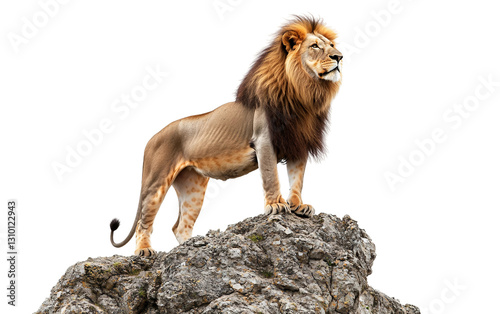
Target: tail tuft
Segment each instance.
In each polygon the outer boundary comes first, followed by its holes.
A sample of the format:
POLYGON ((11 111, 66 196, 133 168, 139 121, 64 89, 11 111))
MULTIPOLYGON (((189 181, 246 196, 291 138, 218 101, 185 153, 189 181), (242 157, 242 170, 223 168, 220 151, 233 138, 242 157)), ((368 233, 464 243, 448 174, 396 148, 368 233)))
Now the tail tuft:
POLYGON ((113 231, 117 230, 120 225, 120 221, 116 218, 112 220, 110 224, 111 231, 113 231))

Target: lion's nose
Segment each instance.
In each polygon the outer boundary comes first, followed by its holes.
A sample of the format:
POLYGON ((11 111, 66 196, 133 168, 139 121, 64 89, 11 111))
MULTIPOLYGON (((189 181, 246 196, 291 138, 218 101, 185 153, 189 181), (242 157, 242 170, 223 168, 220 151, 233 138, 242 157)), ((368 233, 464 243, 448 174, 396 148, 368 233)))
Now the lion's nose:
POLYGON ((338 62, 340 62, 342 60, 343 56, 342 54, 333 54, 335 55, 330 55, 329 57, 334 60, 338 62))

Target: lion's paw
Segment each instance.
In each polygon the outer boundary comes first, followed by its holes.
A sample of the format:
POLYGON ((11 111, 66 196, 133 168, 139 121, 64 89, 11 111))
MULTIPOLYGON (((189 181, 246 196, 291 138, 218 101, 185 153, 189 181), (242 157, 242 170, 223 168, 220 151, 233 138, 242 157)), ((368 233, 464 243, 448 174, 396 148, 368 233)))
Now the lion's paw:
POLYGON ((140 249, 138 249, 135 251, 135 255, 145 257, 152 257, 156 255, 156 251, 154 250, 150 247, 146 248, 140 249))
POLYGON ((291 213, 291 211, 289 205, 286 203, 273 203, 275 204, 270 204, 265 206, 265 214, 269 214, 273 215, 281 213, 291 213))
POLYGON ((310 205, 304 204, 300 204, 302 205, 299 205, 291 207, 291 211, 296 214, 296 215, 310 218, 311 217, 314 215, 315 211, 314 207, 310 205))

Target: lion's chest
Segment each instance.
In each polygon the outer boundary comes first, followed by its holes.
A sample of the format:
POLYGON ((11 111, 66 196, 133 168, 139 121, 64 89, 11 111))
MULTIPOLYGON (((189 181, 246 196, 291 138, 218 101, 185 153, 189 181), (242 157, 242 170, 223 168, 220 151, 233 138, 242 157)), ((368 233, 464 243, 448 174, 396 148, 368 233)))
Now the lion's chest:
POLYGON ((270 111, 266 113, 270 126, 271 136, 271 140, 279 160, 287 160, 291 161, 302 160, 310 154, 314 157, 319 157, 324 151, 324 145, 323 140, 326 129, 327 121, 327 113, 307 116, 296 114, 285 115, 280 112, 278 113, 270 111))

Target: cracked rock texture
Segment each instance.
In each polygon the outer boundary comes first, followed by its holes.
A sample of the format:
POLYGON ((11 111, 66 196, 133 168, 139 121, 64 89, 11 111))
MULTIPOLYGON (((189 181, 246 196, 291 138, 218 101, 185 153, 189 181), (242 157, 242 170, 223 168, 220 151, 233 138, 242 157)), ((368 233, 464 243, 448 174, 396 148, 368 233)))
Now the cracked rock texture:
POLYGON ((368 286, 367 279, 376 256, 374 244, 364 230, 359 228, 357 222, 347 216, 341 219, 329 214, 321 214, 308 219, 289 214, 268 216, 262 215, 247 219, 229 227, 225 232, 211 231, 205 236, 194 237, 167 253, 159 253, 155 258, 128 257, 118 256, 90 259, 70 267, 52 290, 49 298, 42 304, 37 313, 240 313, 381 313, 416 314, 421 312, 413 305, 402 305, 396 300, 368 286))

